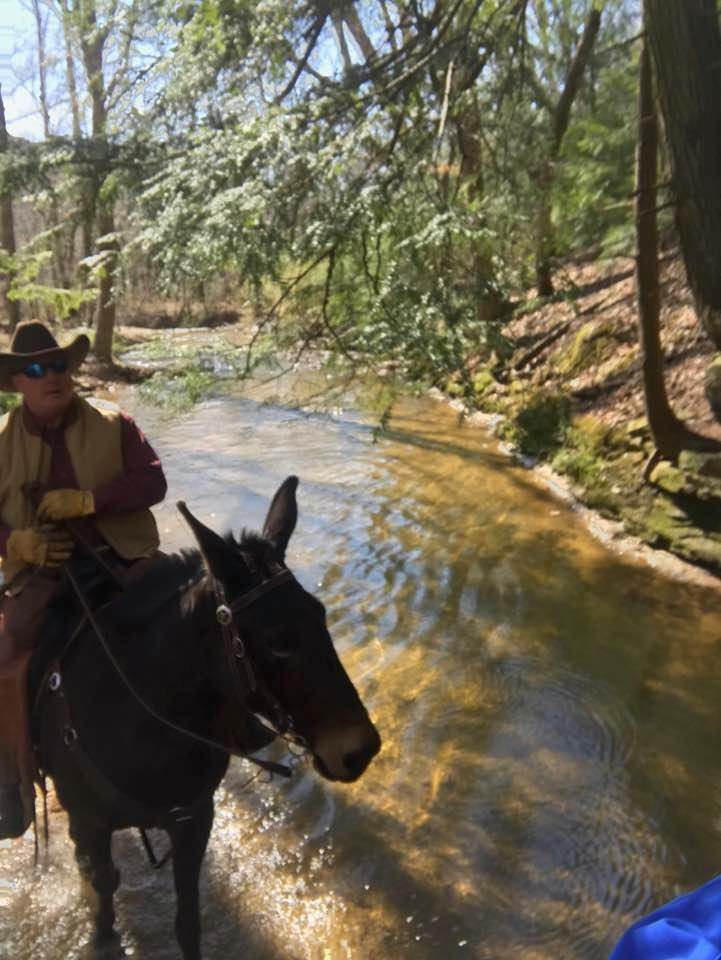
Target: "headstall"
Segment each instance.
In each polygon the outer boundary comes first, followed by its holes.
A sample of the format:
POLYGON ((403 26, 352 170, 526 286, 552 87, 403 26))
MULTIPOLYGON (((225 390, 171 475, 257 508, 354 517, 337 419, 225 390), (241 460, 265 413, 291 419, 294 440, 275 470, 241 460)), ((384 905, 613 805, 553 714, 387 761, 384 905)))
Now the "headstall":
POLYGON ((268 688, 254 667, 236 620, 236 614, 250 606, 259 599, 283 584, 295 580, 293 575, 287 568, 280 568, 273 575, 228 604, 225 597, 225 591, 221 582, 214 578, 213 586, 216 602, 216 619, 220 626, 233 692, 243 706, 251 695, 257 695, 262 698, 276 732, 282 736, 292 732, 297 741, 297 736, 293 731, 292 718, 268 688))
MULTIPOLYGON (((216 618, 221 628, 232 687, 239 699, 241 707, 247 707, 248 694, 257 693, 262 697, 265 707, 271 715, 274 733, 305 748, 303 740, 293 729, 293 721, 253 668, 235 622, 235 613, 247 607, 260 597, 281 584, 295 578, 287 568, 279 568, 278 572, 229 604, 225 602, 224 588, 218 580, 211 578, 216 602, 216 618)), ((130 693, 143 709, 163 725, 182 735, 211 747, 246 759, 269 772, 289 778, 291 771, 288 765, 253 757, 181 726, 161 715, 138 693, 115 656, 80 587, 70 570, 66 566, 65 573, 79 600, 87 621, 91 626, 115 671, 130 693)), ((71 640, 80 632, 77 628, 71 640)))

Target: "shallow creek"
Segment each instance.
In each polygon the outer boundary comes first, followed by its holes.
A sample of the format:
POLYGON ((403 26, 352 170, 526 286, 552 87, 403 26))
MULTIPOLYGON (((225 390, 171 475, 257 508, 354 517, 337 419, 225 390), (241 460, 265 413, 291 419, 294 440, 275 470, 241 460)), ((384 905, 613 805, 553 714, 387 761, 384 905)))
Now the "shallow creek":
MULTIPOLYGON (((360 782, 350 787, 327 784, 301 763, 292 781, 243 785, 253 770, 235 760, 218 796, 217 817, 205 865, 202 893, 206 959, 389 960, 397 957, 550 960, 603 960, 626 924, 662 901, 709 878, 721 868, 721 670, 718 665, 721 594, 665 579, 648 568, 619 559, 590 537, 573 513, 505 459, 482 430, 459 424, 452 410, 427 400, 405 400, 396 409, 387 434, 374 443, 372 425, 359 412, 308 413, 256 398, 219 397, 169 421, 149 408, 133 410, 164 459, 171 490, 157 515, 167 549, 191 542, 173 504, 183 498, 202 520, 219 530, 259 527, 275 486, 290 472, 300 476, 298 525, 288 560, 303 583, 324 599, 338 649, 384 738, 384 749, 360 782)), ((62 812, 51 813, 51 846, 34 869, 32 836, 0 847, 0 957, 20 960, 89 957, 90 920, 78 902, 79 886, 62 812)), ((134 832, 116 836, 115 855, 124 879, 116 904, 126 955, 149 960, 174 959, 172 874, 151 872, 134 832)))

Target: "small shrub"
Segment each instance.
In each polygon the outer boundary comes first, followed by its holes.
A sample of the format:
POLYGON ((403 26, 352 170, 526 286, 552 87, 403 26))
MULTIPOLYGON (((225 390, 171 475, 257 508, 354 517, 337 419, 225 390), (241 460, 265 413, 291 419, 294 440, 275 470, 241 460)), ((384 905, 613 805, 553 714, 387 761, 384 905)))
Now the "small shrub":
POLYGON ((487 368, 483 368, 473 375, 472 383, 474 392, 477 398, 481 398, 494 387, 495 380, 491 372, 487 368))
POLYGON ((584 444, 578 445, 572 444, 558 451, 552 461, 552 465, 555 470, 568 476, 576 483, 585 488, 595 488, 604 483, 604 461, 599 458, 598 451, 584 444))
POLYGON ((571 419, 571 403, 567 395, 540 391, 530 395, 522 404, 504 432, 508 438, 526 455, 542 458, 547 458, 563 444, 571 419))
POLYGON ((193 367, 179 373, 161 372, 154 374, 152 378, 141 385, 138 392, 144 402, 160 407, 171 413, 180 413, 188 410, 211 394, 217 383, 217 378, 206 371, 193 367))

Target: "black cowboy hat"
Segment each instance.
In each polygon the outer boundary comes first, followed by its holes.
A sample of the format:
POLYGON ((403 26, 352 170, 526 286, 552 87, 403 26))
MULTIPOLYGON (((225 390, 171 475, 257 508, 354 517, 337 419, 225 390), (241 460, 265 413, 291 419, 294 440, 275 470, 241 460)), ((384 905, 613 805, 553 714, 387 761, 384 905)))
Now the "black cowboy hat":
POLYGON ((48 360, 54 357, 65 357, 70 373, 76 371, 87 355, 91 343, 86 335, 80 334, 68 345, 61 347, 47 327, 38 320, 20 322, 15 330, 8 353, 0 353, 0 391, 13 391, 12 376, 20 372, 31 362, 44 359, 48 360))

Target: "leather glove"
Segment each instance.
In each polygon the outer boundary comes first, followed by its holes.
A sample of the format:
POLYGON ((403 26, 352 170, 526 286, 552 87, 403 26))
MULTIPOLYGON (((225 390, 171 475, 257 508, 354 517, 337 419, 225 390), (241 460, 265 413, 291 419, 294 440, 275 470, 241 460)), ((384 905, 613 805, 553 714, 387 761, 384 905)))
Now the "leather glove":
POLYGON ((68 488, 52 490, 44 495, 38 507, 37 515, 40 520, 54 520, 75 519, 91 515, 95 513, 94 497, 91 491, 68 488))
POLYGON ((26 565, 53 567, 59 566, 70 557, 74 544, 69 535, 65 532, 51 525, 47 525, 39 528, 26 528, 12 531, 7 540, 6 549, 8 560, 26 565))

